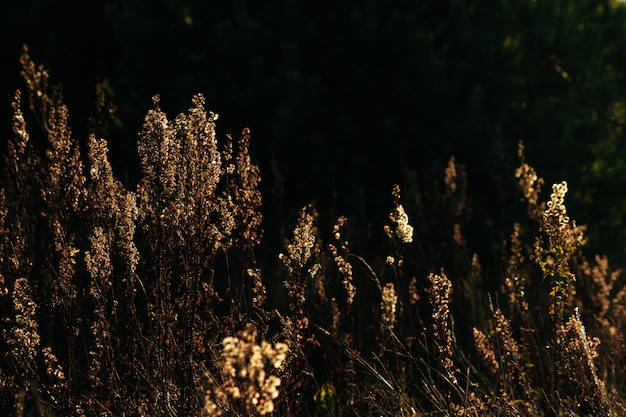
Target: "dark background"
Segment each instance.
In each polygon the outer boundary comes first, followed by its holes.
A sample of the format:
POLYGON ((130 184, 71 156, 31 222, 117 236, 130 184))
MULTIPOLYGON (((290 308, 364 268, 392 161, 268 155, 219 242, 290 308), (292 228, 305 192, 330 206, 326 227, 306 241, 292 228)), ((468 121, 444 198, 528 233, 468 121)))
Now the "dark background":
POLYGON ((298 208, 315 199, 321 217, 330 220, 344 213, 359 227, 368 228, 372 220, 383 222, 392 207, 391 186, 405 181, 407 170, 417 170, 418 183, 425 188, 443 174, 443 168, 451 155, 467 167, 474 218, 468 240, 500 239, 510 232, 511 205, 518 197, 513 186, 518 140, 525 140, 527 160, 549 184, 566 179, 570 186, 567 203, 571 217, 589 225, 589 253, 608 253, 615 265, 626 262, 626 150, 623 128, 625 119, 626 11, 614 1, 447 0, 339 1, 302 2, 286 0, 214 2, 198 0, 46 1, 5 2, 0 13, 0 49, 2 66, 0 128, 3 140, 10 136, 11 102, 15 89, 24 87, 19 75, 19 54, 26 43, 34 60, 50 69, 52 80, 62 85, 76 137, 85 141, 89 133, 87 120, 94 107, 96 82, 100 82, 118 109, 109 138, 115 171, 131 187, 139 177, 136 149, 137 132, 156 92, 161 96, 161 107, 173 117, 190 106, 192 94, 204 93, 209 109, 219 113, 218 134, 232 133, 236 138, 245 126, 252 129, 252 155, 262 169, 266 238, 279 243, 276 228, 292 227, 298 208))

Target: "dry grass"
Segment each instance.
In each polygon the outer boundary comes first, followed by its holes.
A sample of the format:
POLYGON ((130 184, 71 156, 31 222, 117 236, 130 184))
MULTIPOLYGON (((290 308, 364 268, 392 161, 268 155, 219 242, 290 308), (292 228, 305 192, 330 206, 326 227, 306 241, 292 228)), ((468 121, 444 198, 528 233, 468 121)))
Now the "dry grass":
POLYGON ((137 140, 143 178, 130 190, 115 175, 108 160, 107 121, 114 110, 99 93, 93 135, 82 144, 72 135, 61 91, 50 87, 48 71, 33 64, 26 49, 21 58, 30 111, 26 113, 21 92, 15 94, 12 138, 8 141, 0 199, 0 414, 10 416, 184 416, 219 415, 332 416, 616 416, 624 414, 626 290, 620 271, 612 270, 605 256, 589 260, 581 254, 585 230, 570 219, 565 206, 567 183, 555 184, 546 202, 542 202, 542 180, 524 158, 522 143, 519 148, 520 167, 510 177, 518 187, 523 216, 512 223, 510 237, 499 243, 500 262, 485 271, 464 234, 471 211, 464 167, 452 157, 436 182, 420 190, 408 172, 403 196, 397 184, 391 190, 388 225, 378 232, 388 249, 368 259, 351 252, 349 218, 341 216, 334 226, 321 225, 314 205, 302 208, 291 236, 275 260, 261 263, 257 254, 262 236, 260 173, 249 157, 250 130, 244 129, 239 139, 216 137, 217 114, 206 111, 204 97, 195 95, 188 111, 171 120, 160 108, 157 96, 137 140))

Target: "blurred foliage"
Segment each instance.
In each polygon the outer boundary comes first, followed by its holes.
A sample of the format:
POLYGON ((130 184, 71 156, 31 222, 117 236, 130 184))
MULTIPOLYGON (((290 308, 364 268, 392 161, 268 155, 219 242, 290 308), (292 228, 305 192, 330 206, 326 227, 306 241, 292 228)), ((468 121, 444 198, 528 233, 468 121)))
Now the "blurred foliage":
MULTIPOLYGON (((392 183, 401 182, 407 170, 418 170, 420 184, 427 187, 451 155, 467 166, 474 209, 474 228, 490 228, 496 241, 506 235, 510 208, 503 203, 512 189, 516 145, 523 138, 529 160, 550 183, 568 180, 572 195, 568 203, 573 216, 589 226, 589 251, 609 254, 616 264, 626 262, 626 194, 626 148, 624 144, 626 50, 626 9, 610 0, 445 0, 385 2, 381 0, 299 2, 292 0, 209 2, 198 0, 117 0, 48 2, 32 0, 4 4, 2 13, 3 95, 19 87, 17 62, 22 43, 27 42, 34 58, 53 70, 53 78, 62 81, 75 126, 84 126, 95 98, 95 83, 100 80, 117 110, 110 138, 113 162, 127 182, 135 181, 138 169, 135 151, 136 133, 153 94, 160 93, 168 113, 183 112, 193 93, 202 92, 211 108, 224 116, 220 126, 235 134, 248 125, 252 130, 252 151, 261 166, 266 189, 274 199, 266 201, 266 221, 293 223, 297 209, 315 197, 321 214, 336 217, 345 213, 357 221, 386 216, 385 200, 392 183), (280 177, 288 200, 281 200, 280 177)), ((9 99, 4 100, 2 132, 9 130, 9 99)), ((88 132, 75 132, 83 140, 88 132)))

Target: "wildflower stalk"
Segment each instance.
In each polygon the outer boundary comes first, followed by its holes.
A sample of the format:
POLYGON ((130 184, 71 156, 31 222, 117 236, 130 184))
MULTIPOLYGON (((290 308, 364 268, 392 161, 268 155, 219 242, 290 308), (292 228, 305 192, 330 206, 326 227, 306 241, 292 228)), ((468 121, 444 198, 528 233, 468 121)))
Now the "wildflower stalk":
POLYGON ((564 313, 566 299, 574 287, 575 276, 570 270, 569 261, 584 242, 583 228, 577 227, 567 214, 564 198, 568 190, 567 183, 564 181, 559 184, 554 184, 552 188, 553 192, 541 219, 540 228, 542 235, 536 239, 534 247, 534 260, 541 268, 544 280, 550 280, 550 295, 549 314, 552 319, 553 351, 554 374, 553 387, 555 393, 558 373, 557 365, 558 349, 557 331, 560 319, 564 313))

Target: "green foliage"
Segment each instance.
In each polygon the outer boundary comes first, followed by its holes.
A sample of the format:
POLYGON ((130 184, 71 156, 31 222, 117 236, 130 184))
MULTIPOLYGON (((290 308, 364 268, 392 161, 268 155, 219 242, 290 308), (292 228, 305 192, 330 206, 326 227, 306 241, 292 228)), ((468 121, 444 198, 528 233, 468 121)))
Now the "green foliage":
POLYGON ((316 404, 315 410, 314 417, 335 417, 337 412, 337 393, 335 388, 331 385, 323 384, 315 394, 313 398, 316 404))
POLYGON ((551 300, 550 307, 550 314, 561 316, 561 308, 573 287, 575 276, 570 270, 569 264, 578 249, 584 242, 583 230, 576 227, 575 222, 571 221, 567 214, 564 199, 567 189, 567 184, 564 180, 561 184, 553 184, 553 192, 541 219, 540 230, 545 236, 536 239, 534 253, 535 261, 541 268, 544 280, 549 279, 551 288, 550 293, 551 300))

